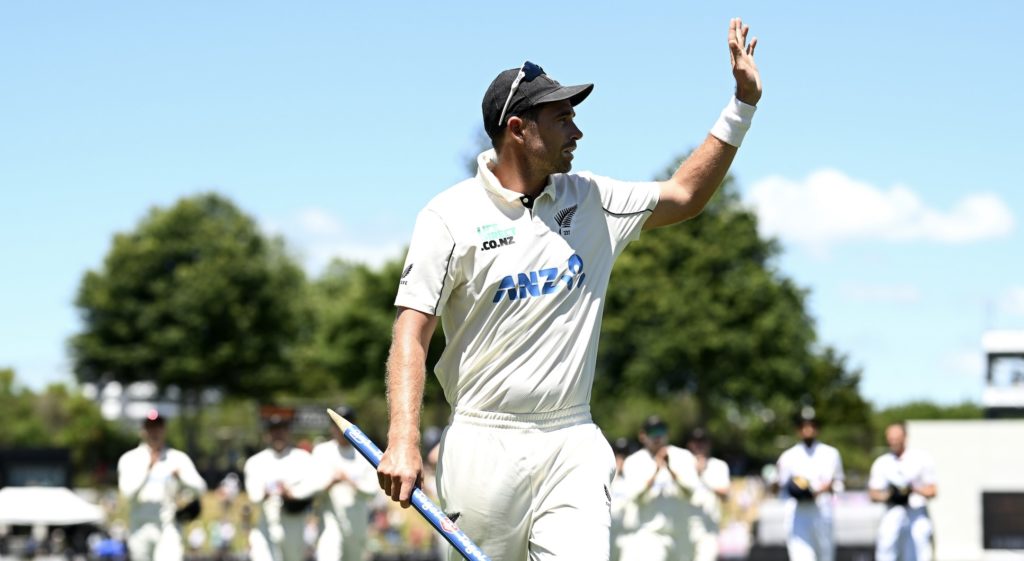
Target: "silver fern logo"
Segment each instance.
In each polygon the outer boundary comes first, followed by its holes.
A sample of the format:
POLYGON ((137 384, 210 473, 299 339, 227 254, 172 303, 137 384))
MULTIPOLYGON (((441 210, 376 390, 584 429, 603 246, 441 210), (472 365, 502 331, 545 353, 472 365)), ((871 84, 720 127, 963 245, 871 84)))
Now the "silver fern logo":
POLYGON ((577 205, 573 205, 557 212, 555 216, 555 220, 559 228, 559 233, 564 236, 568 236, 570 233, 570 229, 573 218, 577 210, 577 205))
POLYGON ((404 270, 401 275, 400 281, 400 285, 407 285, 408 281, 407 278, 411 272, 412 268, 413 268, 413 264, 409 264, 404 270))

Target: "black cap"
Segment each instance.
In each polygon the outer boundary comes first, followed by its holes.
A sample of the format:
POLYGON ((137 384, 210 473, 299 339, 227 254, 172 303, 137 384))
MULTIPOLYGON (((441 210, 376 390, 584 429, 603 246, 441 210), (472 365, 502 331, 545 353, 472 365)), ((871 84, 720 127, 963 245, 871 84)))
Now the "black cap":
POLYGON ((696 442, 709 442, 710 438, 705 429, 698 427, 693 429, 689 436, 689 441, 696 442))
POLYGON ((355 410, 351 407, 346 405, 340 405, 334 409, 335 413, 352 423, 356 425, 356 414, 355 410))
POLYGON ((643 433, 650 435, 667 434, 668 430, 668 424, 657 415, 650 415, 644 422, 642 427, 643 433))
POLYGON ((291 419, 285 416, 277 414, 273 414, 266 419, 266 428, 269 430, 281 428, 289 428, 291 423, 291 419))
POLYGON ((142 423, 143 427, 161 426, 165 425, 165 419, 163 415, 161 415, 157 409, 154 408, 149 410, 143 418, 142 423))
POLYGON ((612 448, 615 454, 620 455, 627 455, 631 452, 632 444, 628 438, 624 437, 619 437, 611 443, 612 448))
POLYGON ((586 84, 571 86, 563 86, 545 74, 541 67, 527 61, 522 67, 509 69, 502 72, 493 80, 487 89, 482 102, 483 119, 485 131, 492 140, 496 138, 506 124, 510 116, 518 115, 535 106, 546 103, 568 99, 574 107, 582 101, 593 91, 593 84, 586 84), (521 70, 525 73, 510 101, 509 93, 521 70), (506 100, 510 102, 505 109, 506 100), (504 108, 504 117, 501 116, 504 108))

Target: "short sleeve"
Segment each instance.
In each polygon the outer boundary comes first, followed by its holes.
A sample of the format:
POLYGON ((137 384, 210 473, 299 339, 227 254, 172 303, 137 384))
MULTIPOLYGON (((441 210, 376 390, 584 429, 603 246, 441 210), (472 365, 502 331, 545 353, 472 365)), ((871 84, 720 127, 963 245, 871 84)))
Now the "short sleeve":
POLYGON ((621 250, 628 243, 638 238, 644 224, 653 211, 660 197, 660 185, 656 182, 628 182, 595 175, 585 176, 596 186, 609 229, 617 249, 621 250))
POLYGON ((888 485, 887 475, 884 468, 884 461, 885 455, 876 459, 871 466, 868 483, 868 487, 870 490, 881 491, 887 489, 888 485))
POLYGON ((435 211, 427 207, 418 216, 400 280, 395 302, 395 306, 411 308, 431 315, 440 316, 453 287, 452 261, 455 245, 454 239, 443 220, 435 211))
POLYGON ((703 475, 703 480, 708 487, 715 489, 728 488, 730 485, 730 475, 728 466, 724 461, 713 458, 708 460, 707 466, 703 475))

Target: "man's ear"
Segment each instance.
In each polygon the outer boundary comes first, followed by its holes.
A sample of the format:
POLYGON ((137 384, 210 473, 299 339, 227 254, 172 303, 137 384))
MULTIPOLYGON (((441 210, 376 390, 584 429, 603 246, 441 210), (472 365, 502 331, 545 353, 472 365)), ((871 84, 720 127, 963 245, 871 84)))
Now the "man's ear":
POLYGON ((522 142, 524 137, 525 122, 520 116, 511 116, 507 122, 507 128, 509 135, 517 140, 517 141, 522 142))

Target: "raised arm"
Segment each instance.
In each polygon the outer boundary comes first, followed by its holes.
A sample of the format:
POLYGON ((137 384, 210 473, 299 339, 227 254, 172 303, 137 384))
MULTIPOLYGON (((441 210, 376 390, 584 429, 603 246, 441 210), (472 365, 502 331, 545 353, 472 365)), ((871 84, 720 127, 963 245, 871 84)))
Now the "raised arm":
POLYGON ((377 470, 378 481, 385 494, 405 508, 409 506, 414 487, 421 482, 422 474, 422 458, 420 450, 420 417, 426 374, 425 360, 430 340, 437 323, 437 317, 409 308, 400 308, 394 325, 392 342, 387 365, 387 386, 389 409, 389 425, 387 446, 377 470))
POLYGON ((670 179, 661 183, 659 202, 645 224, 644 230, 673 224, 695 217, 700 213, 724 179, 752 117, 762 92, 760 76, 754 60, 754 53, 757 43, 756 37, 747 43, 749 28, 737 17, 730 21, 728 42, 733 76, 736 82, 735 97, 723 111, 720 118, 702 143, 680 166, 670 179))

